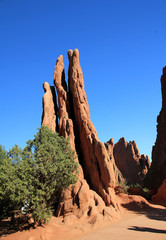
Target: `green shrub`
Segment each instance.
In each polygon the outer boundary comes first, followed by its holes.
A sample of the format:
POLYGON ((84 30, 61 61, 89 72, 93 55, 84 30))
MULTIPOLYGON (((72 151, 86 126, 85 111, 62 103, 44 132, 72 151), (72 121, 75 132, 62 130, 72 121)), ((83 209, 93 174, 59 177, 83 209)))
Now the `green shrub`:
POLYGON ((138 188, 142 189, 141 185, 138 183, 136 183, 129 186, 132 188, 138 188))
POLYGON ((127 180, 123 178, 122 179, 121 181, 117 183, 116 187, 115 191, 116 189, 116 193, 124 193, 128 194, 129 185, 128 187, 127 182, 127 180))
POLYGON ((78 163, 75 162, 74 152, 69 145, 69 141, 60 136, 56 133, 54 133, 47 127, 42 125, 41 127, 35 136, 34 140, 29 140, 26 147, 23 150, 16 145, 10 150, 8 154, 1 147, 0 156, 0 170, 2 173, 0 177, 0 206, 3 210, 0 213, 2 217, 8 214, 12 210, 21 209, 25 204, 26 201, 28 205, 28 210, 32 215, 36 223, 44 223, 53 214, 56 202, 63 188, 67 188, 70 184, 74 184, 77 180, 78 168, 78 163), (4 206, 5 201, 7 206, 4 206))

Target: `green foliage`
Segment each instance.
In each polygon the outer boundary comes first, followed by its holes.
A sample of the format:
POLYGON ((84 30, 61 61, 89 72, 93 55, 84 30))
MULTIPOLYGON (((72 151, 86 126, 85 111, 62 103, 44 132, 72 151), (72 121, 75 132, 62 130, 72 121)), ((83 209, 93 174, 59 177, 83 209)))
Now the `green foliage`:
POLYGON ((143 191, 145 195, 145 197, 147 200, 151 200, 152 194, 150 190, 151 189, 143 188, 143 191))
POLYGON ((123 178, 120 182, 117 183, 116 192, 119 193, 124 193, 128 194, 129 185, 128 187, 127 182, 127 180, 123 178))
POLYGON ((54 205, 60 193, 63 188, 67 188, 70 184, 74 184, 77 180, 76 175, 72 173, 77 171, 78 164, 75 161, 74 155, 74 151, 69 147, 69 142, 62 137, 58 136, 58 134, 51 131, 46 126, 42 126, 38 133, 33 141, 28 141, 27 150, 29 148, 31 156, 37 166, 35 174, 38 176, 34 180, 33 198, 31 198, 30 204, 35 220, 40 221, 46 221, 47 216, 49 217, 52 211, 51 207, 54 205))
POLYGON ((1 146, 0 156, 1 154, 0 169, 0 174, 1 172, 0 179, 0 212, 1 216, 5 216, 10 211, 14 208, 19 208, 21 205, 22 198, 22 194, 24 191, 24 186, 22 182, 20 177, 18 177, 20 174, 20 167, 18 161, 17 163, 17 159, 14 164, 12 160, 16 157, 13 154, 14 152, 16 156, 18 152, 22 152, 23 151, 17 147, 19 146, 15 146, 8 154, 1 146))
POLYGON ((141 185, 138 183, 136 183, 129 186, 132 188, 138 188, 142 189, 141 185))
POLYGON ((53 212, 55 207, 55 204, 63 188, 67 188, 71 184, 73 184, 77 181, 78 165, 75 161, 74 152, 70 147, 68 141, 56 133, 54 133, 45 126, 41 126, 41 127, 35 136, 34 140, 29 140, 26 147, 23 150, 16 145, 7 153, 1 146, 0 151, 0 169, 1 173, 0 180, 0 206, 3 210, 0 212, 1 216, 7 215, 9 211, 19 209, 24 206, 26 200, 28 204, 28 208, 36 222, 41 223, 46 222, 53 212))
POLYGON ((7 153, 3 147, 1 145, 0 147, 0 216, 4 217, 6 214, 10 209, 9 199, 9 195, 11 191, 11 187, 12 183, 10 183, 10 180, 9 180, 13 172, 12 164, 11 163, 7 155, 7 153))
POLYGON ((143 188, 143 190, 145 193, 149 193, 151 191, 149 189, 145 188, 143 188))

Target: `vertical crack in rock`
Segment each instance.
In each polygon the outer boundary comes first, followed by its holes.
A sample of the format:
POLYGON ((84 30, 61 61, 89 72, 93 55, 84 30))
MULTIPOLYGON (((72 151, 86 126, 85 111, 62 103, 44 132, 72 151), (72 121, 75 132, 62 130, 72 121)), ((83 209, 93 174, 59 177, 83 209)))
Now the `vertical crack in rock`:
POLYGON ((163 73, 161 77, 161 82, 162 102, 162 107, 160 112, 157 118, 157 136, 155 144, 152 149, 152 162, 151 167, 145 179, 145 186, 150 187, 156 191, 159 188, 166 177, 166 65, 163 69, 163 73))
POLYGON ((59 132, 58 120, 59 120, 58 116, 58 112, 57 99, 56 95, 55 88, 54 86, 50 86, 51 92, 52 92, 54 107, 54 109, 56 117, 56 130, 55 128, 56 132, 59 132))

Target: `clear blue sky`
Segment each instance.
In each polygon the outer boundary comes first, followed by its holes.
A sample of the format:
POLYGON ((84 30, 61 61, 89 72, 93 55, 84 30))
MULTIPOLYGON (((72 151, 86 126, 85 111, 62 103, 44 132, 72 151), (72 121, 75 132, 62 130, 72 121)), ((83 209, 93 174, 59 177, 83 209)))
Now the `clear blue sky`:
POLYGON ((115 143, 123 136, 127 141, 135 140, 141 153, 151 156, 151 150, 156 138, 156 119, 161 107, 161 91, 160 80, 162 69, 166 64, 166 0, 92 0, 77 1, 73 0, 0 0, 0 115, 0 142, 7 150, 16 144, 24 148, 27 139, 32 139, 41 123, 43 90, 42 85, 46 80, 52 85, 54 68, 58 56, 62 54, 67 72, 68 65, 67 50, 78 48, 80 53, 80 61, 83 72, 86 92, 90 108, 91 119, 97 130, 100 140, 104 142, 113 137, 115 143))

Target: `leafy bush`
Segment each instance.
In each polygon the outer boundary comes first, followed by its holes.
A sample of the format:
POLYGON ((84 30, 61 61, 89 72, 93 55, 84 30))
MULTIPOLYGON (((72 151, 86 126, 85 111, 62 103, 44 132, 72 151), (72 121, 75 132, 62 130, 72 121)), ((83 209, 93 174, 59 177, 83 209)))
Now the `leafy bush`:
POLYGON ((75 162, 74 151, 70 148, 68 140, 61 137, 56 133, 54 133, 47 127, 42 125, 34 139, 27 142, 27 146, 23 150, 16 145, 7 153, 1 146, 0 151, 0 169, 1 173, 0 180, 0 197, 1 217, 5 216, 12 210, 21 209, 27 201, 29 211, 36 222, 41 223, 46 222, 49 217, 53 214, 56 202, 63 188, 67 188, 70 184, 74 184, 77 180, 78 167, 78 163, 75 162))
POLYGON ((128 187, 127 182, 127 180, 123 178, 122 179, 122 180, 116 184, 115 191, 117 194, 120 193, 124 193, 128 194, 129 185, 128 187))
POLYGON ((130 187, 133 188, 138 188, 142 189, 141 185, 138 183, 134 183, 136 184, 131 184, 130 187))

